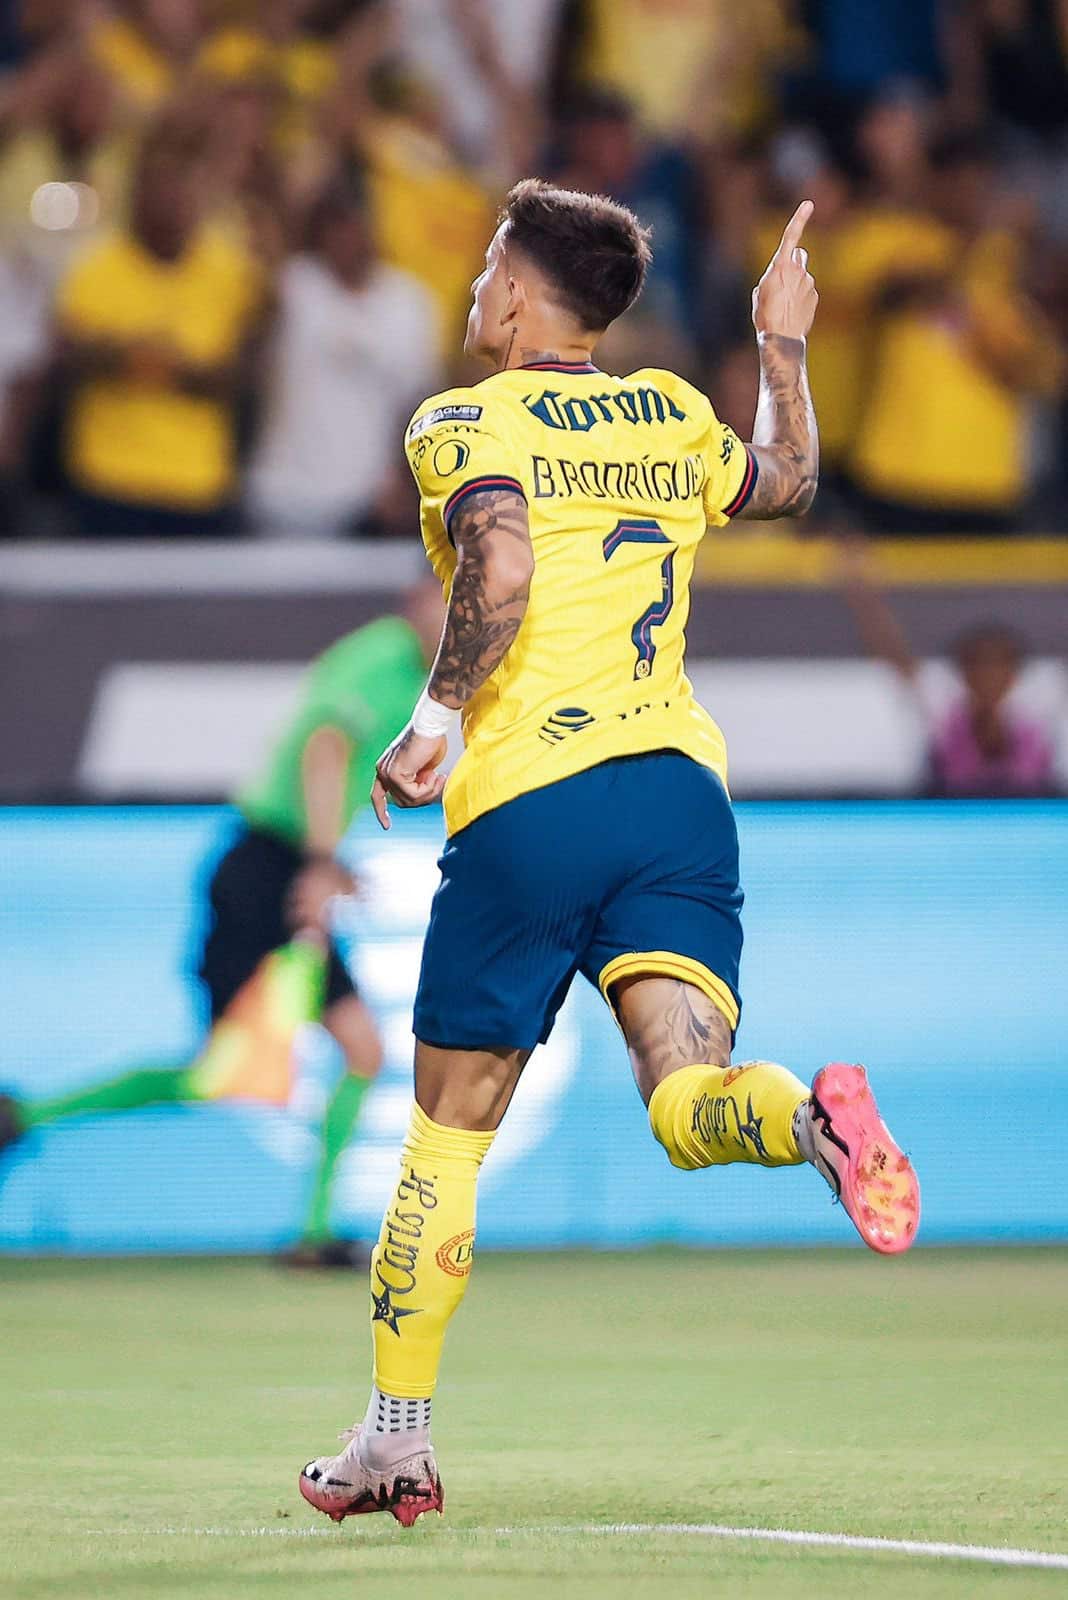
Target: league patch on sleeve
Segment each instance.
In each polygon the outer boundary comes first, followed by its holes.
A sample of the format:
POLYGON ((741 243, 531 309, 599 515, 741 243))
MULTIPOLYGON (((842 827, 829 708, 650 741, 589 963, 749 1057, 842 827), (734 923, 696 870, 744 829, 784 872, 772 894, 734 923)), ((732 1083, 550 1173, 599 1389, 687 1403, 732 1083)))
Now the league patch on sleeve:
POLYGON ((446 421, 474 423, 481 418, 483 409, 480 405, 466 404, 441 406, 428 412, 413 422, 409 429, 408 440, 413 441, 428 429, 446 421))

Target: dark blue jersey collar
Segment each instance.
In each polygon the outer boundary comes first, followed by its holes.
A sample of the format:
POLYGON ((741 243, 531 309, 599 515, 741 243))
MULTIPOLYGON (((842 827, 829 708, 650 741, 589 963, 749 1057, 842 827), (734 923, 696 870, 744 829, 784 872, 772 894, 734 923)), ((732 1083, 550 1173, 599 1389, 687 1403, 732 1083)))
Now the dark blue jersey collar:
POLYGON ((519 370, 536 371, 545 371, 561 373, 588 374, 598 373, 599 369, 590 361, 583 362, 537 362, 523 365, 519 370))

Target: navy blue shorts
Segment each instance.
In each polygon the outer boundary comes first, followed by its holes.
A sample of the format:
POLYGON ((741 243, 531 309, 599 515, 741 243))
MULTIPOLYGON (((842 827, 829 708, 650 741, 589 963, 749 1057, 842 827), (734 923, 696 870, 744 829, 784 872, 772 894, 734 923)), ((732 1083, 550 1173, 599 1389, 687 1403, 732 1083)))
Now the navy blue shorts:
POLYGON ((708 993, 735 1029, 740 1011, 738 976, 742 939, 737 833, 730 803, 718 776, 678 752, 659 751, 609 761, 551 785, 530 791, 476 819, 450 839, 440 860, 441 882, 433 901, 414 1013, 414 1034, 425 1043, 456 1049, 529 1048, 546 1041, 576 973, 580 972, 610 1000, 610 985, 633 973, 676 976, 708 993))

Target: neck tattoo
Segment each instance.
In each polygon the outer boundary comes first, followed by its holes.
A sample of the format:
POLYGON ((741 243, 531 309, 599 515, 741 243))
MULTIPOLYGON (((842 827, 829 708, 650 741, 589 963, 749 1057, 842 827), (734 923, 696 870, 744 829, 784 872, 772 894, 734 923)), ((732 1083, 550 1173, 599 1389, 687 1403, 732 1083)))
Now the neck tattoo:
POLYGON ((500 365, 498 371, 508 370, 516 336, 516 329, 513 325, 508 345, 500 365))

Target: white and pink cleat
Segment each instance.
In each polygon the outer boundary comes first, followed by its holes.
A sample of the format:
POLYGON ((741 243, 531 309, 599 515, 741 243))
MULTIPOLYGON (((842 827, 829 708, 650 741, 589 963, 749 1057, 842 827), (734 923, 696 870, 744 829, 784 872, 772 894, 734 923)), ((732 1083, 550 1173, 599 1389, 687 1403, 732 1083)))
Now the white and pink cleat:
POLYGON ((907 1156, 894 1141, 881 1118, 863 1066, 832 1062, 816 1074, 805 1113, 807 1125, 802 1132, 802 1147, 811 1142, 809 1158, 831 1186, 866 1244, 878 1253, 893 1254, 907 1250, 915 1240, 920 1220, 920 1193, 918 1179, 907 1156))
POLYGON ((387 1512, 405 1527, 411 1527, 420 1515, 433 1510, 443 1513, 444 1492, 432 1445, 381 1470, 367 1466, 361 1458, 360 1445, 361 1426, 357 1425, 339 1435, 347 1444, 339 1455, 318 1458, 308 1463, 299 1475, 300 1492, 308 1503, 338 1523, 348 1516, 387 1512))

